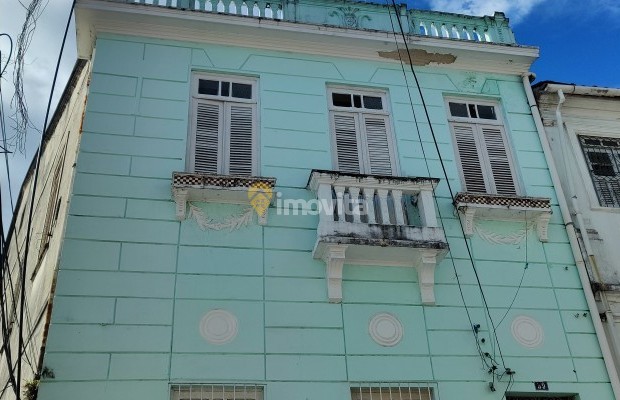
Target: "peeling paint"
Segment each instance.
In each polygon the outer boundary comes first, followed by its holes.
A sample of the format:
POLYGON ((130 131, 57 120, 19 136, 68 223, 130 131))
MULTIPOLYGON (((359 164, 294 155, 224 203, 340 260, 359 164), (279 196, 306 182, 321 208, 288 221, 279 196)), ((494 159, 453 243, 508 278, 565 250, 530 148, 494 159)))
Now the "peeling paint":
POLYGON ((451 54, 434 53, 430 53, 424 50, 416 49, 409 50, 409 56, 406 49, 401 49, 398 51, 388 51, 390 52, 379 51, 378 53, 380 57, 392 59, 400 61, 402 59, 405 63, 417 66, 425 66, 431 64, 451 64, 456 61, 457 57, 451 54))

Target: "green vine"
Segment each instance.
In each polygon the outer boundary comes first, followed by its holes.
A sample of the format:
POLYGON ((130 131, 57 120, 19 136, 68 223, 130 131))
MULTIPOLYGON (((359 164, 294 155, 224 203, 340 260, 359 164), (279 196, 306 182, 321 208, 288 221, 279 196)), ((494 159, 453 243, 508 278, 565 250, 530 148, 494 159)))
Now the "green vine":
POLYGON ((33 380, 26 381, 24 385, 24 389, 23 393, 24 397, 24 400, 36 400, 37 398, 38 391, 40 380, 38 379, 31 379, 33 380))

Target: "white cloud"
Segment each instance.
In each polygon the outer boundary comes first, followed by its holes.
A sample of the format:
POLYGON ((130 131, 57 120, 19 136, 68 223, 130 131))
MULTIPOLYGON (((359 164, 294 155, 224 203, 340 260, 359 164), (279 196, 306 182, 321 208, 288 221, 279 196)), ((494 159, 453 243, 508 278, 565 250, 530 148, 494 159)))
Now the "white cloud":
POLYGON ((480 16, 485 15, 493 15, 495 11, 499 11, 504 12, 511 19, 512 23, 517 23, 530 13, 534 7, 548 0, 429 0, 429 4, 433 10, 456 13, 480 16))

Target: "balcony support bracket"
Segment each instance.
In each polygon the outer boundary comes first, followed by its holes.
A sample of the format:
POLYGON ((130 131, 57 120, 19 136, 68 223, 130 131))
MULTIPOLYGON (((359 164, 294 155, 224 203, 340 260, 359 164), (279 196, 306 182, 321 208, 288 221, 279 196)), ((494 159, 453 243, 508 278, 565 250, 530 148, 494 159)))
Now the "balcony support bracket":
POLYGON ((346 245, 333 244, 326 246, 323 258, 326 264, 326 274, 328 297, 330 303, 342 303, 342 282, 343 268, 345 260, 346 245))
POLYGON ((435 270, 437 263, 438 250, 422 250, 420 260, 417 264, 416 267, 418 274, 418 280, 420 289, 422 304, 427 305, 435 305, 434 282, 435 284, 435 270))

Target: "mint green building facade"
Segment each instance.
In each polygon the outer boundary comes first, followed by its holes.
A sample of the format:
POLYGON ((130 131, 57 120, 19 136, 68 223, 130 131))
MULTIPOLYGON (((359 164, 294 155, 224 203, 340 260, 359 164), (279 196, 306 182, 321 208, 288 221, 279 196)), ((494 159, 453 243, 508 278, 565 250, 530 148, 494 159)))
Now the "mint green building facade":
MULTIPOLYGON (((56 377, 42 379, 38 398, 149 399, 191 398, 173 391, 216 386, 256 385, 267 400, 349 399, 357 388, 395 387, 423 389, 416 399, 500 399, 507 389, 512 398, 537 398, 543 394, 583 400, 615 398, 560 210, 522 78, 537 55, 537 49, 517 46, 503 14, 481 19, 399 8, 432 128, 431 133, 400 34, 393 35, 386 6, 305 1, 274 6, 271 20, 260 3, 261 18, 238 15, 206 11, 119 2, 79 0, 76 9, 79 56, 90 60, 90 82, 44 360, 56 377), (288 199, 316 200, 318 195, 309 183, 313 170, 338 171, 334 134, 333 92, 381 97, 394 176, 437 178, 439 183, 410 183, 414 194, 404 200, 408 225, 427 225, 438 238, 360 243, 357 235, 344 257, 339 278, 338 256, 317 254, 317 246, 324 242, 317 230, 324 215, 286 215, 280 206, 288 199), (173 172, 189 171, 195 90, 192 81, 201 77, 217 81, 250 79, 253 92, 253 176, 275 178, 275 195, 263 222, 254 214, 246 221, 248 205, 222 203, 206 194, 202 200, 173 197, 173 172), (510 205, 495 204, 493 196, 453 199, 450 192, 466 192, 467 177, 462 174, 467 152, 455 142, 459 125, 484 130, 488 124, 504 133, 505 158, 513 173, 510 205), (471 107, 481 114, 491 106, 496 118, 476 125, 471 107), (401 246, 413 257, 409 268, 389 249, 401 246), (467 122, 451 112, 450 103, 467 104, 467 122), (533 382, 547 382, 549 391, 537 391, 533 382), (425 193, 435 193, 420 211, 425 193), (488 371, 493 364, 498 367, 496 376, 488 371)), ((491 171, 484 172, 489 194, 502 195, 493 155, 486 152, 491 171)), ((375 183, 371 170, 353 181, 382 190, 384 182, 375 183)), ((331 176, 329 199, 343 181, 331 176)), ((194 393, 192 399, 213 398, 194 393)))

